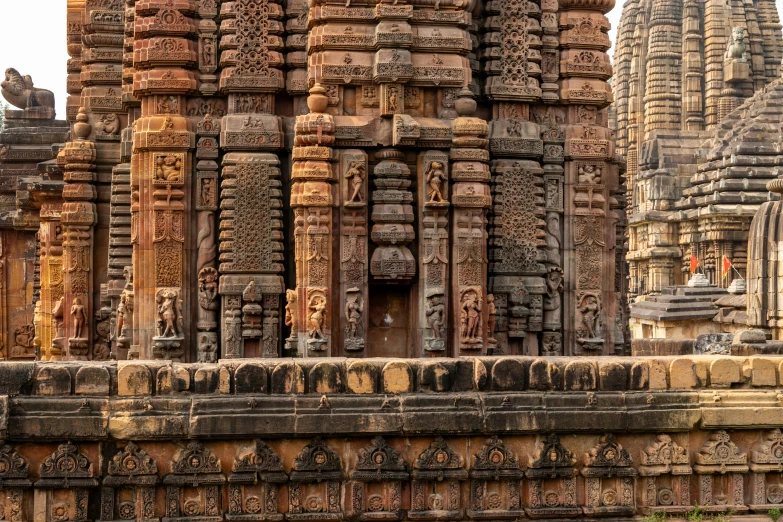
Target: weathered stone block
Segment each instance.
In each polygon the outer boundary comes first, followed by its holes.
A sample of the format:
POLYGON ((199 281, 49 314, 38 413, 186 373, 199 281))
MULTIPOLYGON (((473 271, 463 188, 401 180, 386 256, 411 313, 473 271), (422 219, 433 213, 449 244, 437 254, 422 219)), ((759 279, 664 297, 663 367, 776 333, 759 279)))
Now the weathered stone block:
POLYGON ((206 394, 218 392, 219 378, 219 367, 204 365, 197 369, 194 375, 194 392, 198 394, 206 394))
POLYGON ((119 363, 118 374, 118 393, 120 396, 135 395, 133 396, 151 395, 153 391, 153 379, 149 368, 143 364, 135 363, 119 363))
POLYGON ((109 395, 110 391, 110 376, 108 371, 105 367, 99 366, 83 366, 76 371, 75 382, 75 394, 80 395, 109 395))
POLYGON ((304 373, 301 367, 294 363, 287 363, 279 364, 273 371, 271 379, 271 393, 276 394, 299 394, 304 393, 305 388, 304 373))
POLYGON ((371 394, 376 392, 378 379, 380 373, 378 369, 374 364, 364 361, 355 361, 349 365, 347 372, 346 383, 346 388, 349 393, 366 394, 371 394))
POLYGON ((564 375, 564 389, 567 391, 573 391, 582 390, 584 391, 597 389, 598 381, 596 367, 595 363, 577 360, 568 363, 565 368, 564 375))
POLYGON ((776 363, 777 361, 759 357, 750 357, 749 362, 751 372, 750 379, 752 386, 776 386, 778 383, 776 363))
POLYGON ((491 378, 491 390, 496 391, 516 390, 520 391, 526 389, 526 378, 528 370, 521 360, 514 358, 503 358, 496 361, 492 367, 491 378))
POLYGON ((338 393, 342 392, 343 381, 341 369, 338 365, 328 362, 321 362, 312 367, 309 373, 309 392, 314 393, 325 394, 338 393))
POLYGON ((738 360, 727 358, 720 358, 711 362, 709 372, 710 385, 713 387, 729 387, 733 384, 739 382, 741 377, 741 368, 738 360))
POLYGON ((600 389, 606 391, 614 391, 625 390, 627 387, 628 375, 624 366, 618 362, 604 362, 600 360, 598 361, 599 371, 600 389))
POLYGON ((40 365, 36 371, 33 390, 36 395, 54 396, 55 395, 67 395, 71 394, 71 376, 68 367, 51 365, 40 365))
POLYGON ((247 362, 240 365, 236 370, 234 374, 235 390, 237 394, 250 393, 258 394, 267 392, 267 379, 268 375, 267 370, 260 362, 247 362))
POLYGON ((394 394, 407 393, 413 391, 414 381, 413 371, 408 363, 404 361, 389 361, 383 368, 381 373, 382 389, 383 393, 390 393, 394 394))
POLYGON ((677 358, 671 362, 669 370, 669 381, 671 389, 684 389, 695 388, 699 383, 696 373, 696 364, 692 359, 682 358, 677 358))

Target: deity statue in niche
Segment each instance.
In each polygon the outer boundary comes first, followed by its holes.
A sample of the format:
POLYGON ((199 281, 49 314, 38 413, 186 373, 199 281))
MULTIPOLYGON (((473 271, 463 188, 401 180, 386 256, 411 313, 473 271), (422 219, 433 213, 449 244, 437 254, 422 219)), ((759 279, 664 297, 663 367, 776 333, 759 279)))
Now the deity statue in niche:
POLYGON ((477 293, 473 289, 464 292, 461 303, 461 337, 463 341, 473 341, 481 338, 481 333, 480 329, 481 321, 481 304, 477 293))
POLYGON ((426 176, 428 203, 438 203, 444 201, 442 189, 446 181, 446 177, 443 165, 439 162, 432 162, 427 171, 426 176))
POLYGON ((352 161, 348 170, 345 174, 345 178, 349 180, 349 186, 350 194, 348 200, 349 203, 356 202, 364 202, 363 187, 366 175, 364 164, 359 161, 352 161))
POLYGON ((347 323, 345 328, 347 337, 354 338, 361 333, 361 320, 364 309, 364 303, 361 297, 360 288, 355 287, 348 289, 348 299, 345 306, 345 315, 347 323))
POLYGON ((158 304, 158 337, 179 337, 181 333, 179 327, 179 312, 177 300, 178 298, 177 292, 173 290, 163 290, 158 293, 156 300, 158 304))
POLYGON ((313 296, 308 307, 311 312, 309 317, 308 334, 311 339, 323 339, 325 336, 323 330, 326 314, 326 299, 322 296, 313 296))
POLYGON ((71 309, 71 313, 74 318, 74 337, 78 339, 82 338, 82 336, 86 323, 86 311, 85 307, 82 303, 81 298, 75 298, 71 309))

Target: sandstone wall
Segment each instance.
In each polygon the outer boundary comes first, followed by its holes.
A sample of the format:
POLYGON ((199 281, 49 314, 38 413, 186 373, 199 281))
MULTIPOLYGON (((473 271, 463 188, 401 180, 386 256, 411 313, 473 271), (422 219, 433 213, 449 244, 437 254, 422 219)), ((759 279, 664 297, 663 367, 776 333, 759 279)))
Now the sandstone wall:
POLYGON ((655 509, 684 514, 700 504, 707 512, 762 513, 779 504, 783 446, 780 382, 782 357, 671 357, 582 359, 505 357, 501 358, 405 360, 398 359, 265 361, 235 360, 216 364, 128 363, 8 363, 0 367, 0 500, 7 521, 159 520, 202 521, 239 520, 465 520, 554 517, 563 520, 596 516, 619 521, 655 509))

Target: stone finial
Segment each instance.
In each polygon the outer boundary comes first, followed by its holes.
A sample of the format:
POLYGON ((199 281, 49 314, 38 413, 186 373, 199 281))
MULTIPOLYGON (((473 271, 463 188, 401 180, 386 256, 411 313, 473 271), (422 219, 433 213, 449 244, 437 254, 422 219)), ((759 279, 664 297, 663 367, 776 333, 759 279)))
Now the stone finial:
POLYGON ((700 273, 696 273, 688 282, 688 286, 692 288, 697 287, 706 287, 710 286, 709 280, 707 279, 705 275, 700 273))
POLYGON ((89 122, 89 118, 84 107, 80 107, 77 114, 76 118, 76 122, 73 127, 74 131, 78 140, 83 141, 87 139, 92 131, 92 127, 89 122))
POLYGON ((475 117, 477 105, 472 92, 466 86, 458 92, 458 97, 455 103, 455 108, 459 116, 464 117, 475 117))
POLYGON ((316 113, 322 113, 326 111, 328 104, 328 98, 326 95, 326 90, 320 83, 316 83, 309 91, 310 94, 307 99, 307 105, 311 112, 316 113))
POLYGON ((729 293, 738 295, 745 294, 746 290, 746 281, 743 279, 733 279, 730 285, 727 289, 729 293))

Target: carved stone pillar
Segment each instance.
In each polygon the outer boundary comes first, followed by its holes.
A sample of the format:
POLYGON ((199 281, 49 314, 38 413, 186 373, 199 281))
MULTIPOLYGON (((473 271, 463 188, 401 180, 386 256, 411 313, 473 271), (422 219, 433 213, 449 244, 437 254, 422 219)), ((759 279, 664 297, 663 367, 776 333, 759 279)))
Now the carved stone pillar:
POLYGON ((196 268, 198 289, 197 338, 197 361, 202 362, 216 362, 218 349, 217 326, 217 316, 219 308, 218 292, 217 249, 216 214, 218 207, 218 166, 216 162, 218 155, 218 146, 217 137, 220 131, 219 123, 208 114, 197 124, 197 144, 196 185, 194 206, 197 211, 196 268))
POLYGON ((448 334, 450 330, 449 297, 449 197, 448 155, 440 151, 432 150, 420 153, 417 166, 418 176, 419 245, 420 260, 419 281, 419 341, 423 355, 443 356, 448 353, 448 334))
POLYGON ((221 91, 228 94, 228 113, 221 123, 220 142, 223 151, 232 151, 224 157, 221 188, 220 291, 224 305, 222 356, 226 358, 241 357, 279 357, 281 295, 283 291, 283 236, 282 189, 278 156, 273 153, 283 148, 282 121, 275 114, 275 94, 284 88, 283 72, 278 68, 283 64, 283 56, 275 50, 283 47, 283 40, 277 34, 282 32, 283 9, 275 3, 264 0, 237 0, 234 4, 236 50, 227 49, 222 52, 222 61, 236 65, 223 68, 220 77, 221 91))
POLYGON ((487 277, 487 211, 491 205, 488 142, 489 128, 485 120, 476 117, 476 103, 469 90, 463 88, 455 105, 458 116, 452 123, 453 146, 450 151, 452 188, 451 203, 453 208, 452 279, 451 298, 454 315, 460 317, 452 325, 457 355, 477 355, 486 354, 487 347, 495 337, 487 330, 488 320, 487 277))
POLYGON ((93 304, 93 279, 92 275, 93 241, 93 227, 97 221, 96 208, 93 202, 96 197, 96 191, 92 183, 95 177, 94 166, 97 156, 95 144, 87 139, 92 130, 85 112, 82 107, 77 115, 74 131, 77 139, 66 144, 62 152, 66 163, 64 176, 63 203, 61 218, 63 234, 64 299, 61 303, 65 335, 68 340, 67 350, 67 358, 74 360, 85 360, 89 358, 92 336, 93 304))
POLYGON ((341 224, 339 269, 340 277, 340 310, 344 315, 344 326, 341 330, 342 345, 346 356, 362 356, 367 341, 369 308, 368 281, 368 159, 364 151, 353 149, 340 151, 339 183, 341 200, 340 213, 341 224))
MULTIPOLYGON (((564 346, 574 354, 614 354, 613 338, 616 301, 615 296, 615 221, 617 217, 611 209, 612 178, 609 172, 609 160, 614 158, 614 140, 611 132, 606 126, 606 114, 600 111, 612 101, 609 85, 605 81, 612 74, 604 51, 609 47, 605 35, 600 34, 595 38, 587 39, 578 52, 588 54, 595 66, 588 71, 583 67, 569 67, 575 58, 562 57, 561 74, 566 77, 561 82, 561 98, 568 107, 565 135, 565 178, 564 257, 567 261, 564 267, 566 285, 563 306, 565 338, 564 346)), ((608 24, 603 14, 614 5, 610 2, 599 2, 586 6, 581 2, 566 0, 560 2, 560 9, 566 11, 561 17, 561 26, 565 21, 568 34, 581 30, 577 28, 578 24, 599 28, 608 24)))
POLYGON ((63 237, 63 229, 59 219, 63 204, 59 203, 59 212, 47 212, 45 217, 42 211, 42 219, 40 234, 40 255, 41 287, 38 313, 40 321, 36 328, 36 339, 40 344, 40 361, 62 360, 62 353, 52 349, 52 344, 55 334, 54 324, 52 315, 53 307, 63 296, 63 249, 62 245, 63 237))
POLYGON ((188 37, 196 37, 196 25, 191 17, 192 3, 175 0, 167 3, 137 3, 135 16, 134 95, 141 99, 141 116, 135 123, 134 148, 131 174, 132 228, 134 288, 134 344, 139 344, 139 358, 180 360, 187 357, 191 340, 186 334, 184 317, 191 317, 193 299, 191 269, 186 260, 186 253, 191 243, 190 196, 191 192, 192 152, 195 142, 192 124, 185 116, 185 96, 196 90, 197 84, 194 74, 185 68, 193 65, 195 56, 189 52, 160 52, 163 45, 186 51, 192 44, 188 37))
POLYGON ((332 168, 335 124, 332 115, 325 114, 328 104, 326 89, 317 83, 310 91, 307 103, 311 113, 296 118, 293 157, 291 200, 294 216, 295 261, 296 265, 296 317, 298 352, 310 357, 329 356, 332 345, 333 325, 340 325, 340 320, 332 314, 339 314, 340 307, 333 304, 333 254, 334 232, 332 228, 332 207, 334 200, 332 185, 334 179, 332 168))

